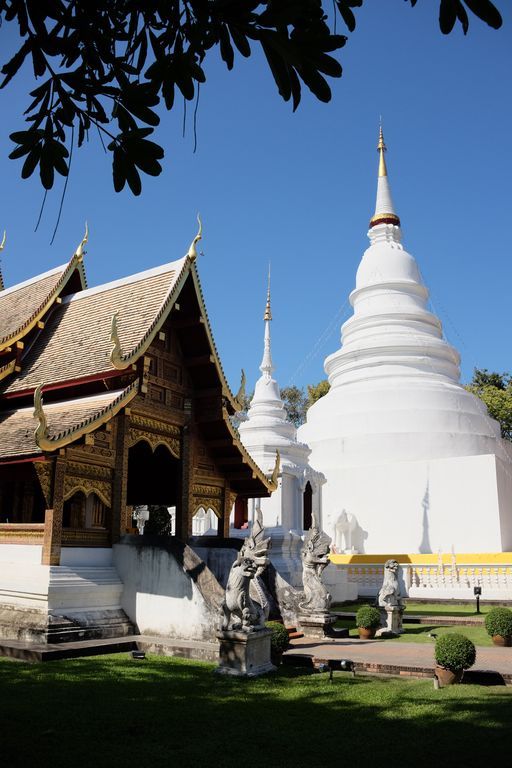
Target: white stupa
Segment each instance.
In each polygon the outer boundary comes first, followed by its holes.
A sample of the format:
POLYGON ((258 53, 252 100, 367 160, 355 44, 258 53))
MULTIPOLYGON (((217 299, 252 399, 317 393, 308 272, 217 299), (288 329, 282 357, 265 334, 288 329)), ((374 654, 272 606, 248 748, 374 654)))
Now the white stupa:
POLYGON ((239 431, 242 442, 259 466, 270 475, 274 467, 278 450, 280 457, 280 470, 278 488, 269 498, 251 500, 249 514, 252 520, 256 505, 261 508, 266 533, 272 537, 271 560, 285 578, 295 587, 301 580, 301 568, 300 551, 304 529, 310 527, 312 512, 321 520, 321 499, 322 485, 325 480, 322 474, 313 470, 308 461, 310 450, 306 444, 297 441, 295 426, 288 420, 277 381, 272 376, 274 369, 271 352, 270 324, 272 320, 270 297, 270 274, 264 317, 264 350, 260 370, 262 375, 257 381, 246 420, 240 424, 239 431))
POLYGON ((402 247, 400 222, 393 205, 384 155, 386 149, 381 129, 379 141, 379 169, 376 207, 369 231, 370 246, 365 252, 356 275, 356 286, 349 298, 355 312, 341 328, 341 348, 324 360, 331 390, 308 411, 306 423, 299 429, 298 437, 313 449, 309 460, 328 478, 323 491, 324 529, 334 538, 337 518, 344 512, 355 516, 364 532, 363 550, 367 553, 491 552, 512 551, 512 465, 510 445, 501 439, 499 424, 490 418, 483 403, 460 385, 459 354, 443 337, 440 320, 427 308, 428 293, 413 257, 402 247))

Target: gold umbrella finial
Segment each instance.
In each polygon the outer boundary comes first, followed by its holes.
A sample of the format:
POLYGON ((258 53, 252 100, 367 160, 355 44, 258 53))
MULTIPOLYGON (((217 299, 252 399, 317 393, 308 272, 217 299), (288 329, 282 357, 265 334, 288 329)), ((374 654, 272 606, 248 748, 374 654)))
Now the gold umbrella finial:
POLYGON ((384 154, 387 150, 384 140, 382 125, 382 120, 381 122, 379 132, 379 139, 377 149, 379 153, 379 166, 378 177, 387 176, 387 171, 384 154))
POLYGON ((270 263, 269 261, 268 275, 268 279, 267 298, 264 316, 264 321, 272 321, 271 304, 271 280, 270 263))

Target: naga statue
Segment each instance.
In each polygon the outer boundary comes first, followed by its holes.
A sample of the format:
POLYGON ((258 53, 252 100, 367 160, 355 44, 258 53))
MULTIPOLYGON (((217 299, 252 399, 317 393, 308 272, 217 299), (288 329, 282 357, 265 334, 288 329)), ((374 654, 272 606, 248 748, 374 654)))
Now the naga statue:
POLYGON ((228 579, 222 609, 223 616, 221 630, 236 630, 248 633, 265 628, 266 613, 265 608, 265 600, 263 592, 257 583, 259 577, 269 562, 268 552, 271 542, 269 537, 265 539, 261 510, 258 510, 250 535, 246 540, 231 568, 228 579), (250 595, 251 583, 256 587, 256 592, 260 597, 262 605, 254 601, 250 595))
POLYGON ((332 598, 322 581, 322 573, 329 563, 329 555, 331 540, 319 527, 315 516, 313 513, 311 527, 305 538, 302 551, 303 571, 304 601, 299 603, 300 610, 308 614, 328 614, 332 598))

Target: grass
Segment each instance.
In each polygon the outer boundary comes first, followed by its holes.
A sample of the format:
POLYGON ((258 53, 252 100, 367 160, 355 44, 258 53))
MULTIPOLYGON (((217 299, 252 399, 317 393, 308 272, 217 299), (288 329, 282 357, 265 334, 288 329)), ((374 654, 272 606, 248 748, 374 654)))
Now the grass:
MULTIPOLYGON (((429 633, 433 633, 437 635, 456 632, 464 635, 470 639, 476 646, 485 646, 489 647, 493 645, 492 639, 487 633, 483 626, 446 625, 442 626, 437 625, 417 624, 403 624, 404 633, 400 637, 391 639, 382 640, 381 642, 402 642, 425 643, 434 644, 434 638, 429 637, 429 633)), ((358 637, 358 632, 353 619, 339 619, 335 625, 338 628, 349 628, 349 637, 358 637)))
MULTIPOLYGON (((434 616, 477 617, 476 606, 474 602, 465 604, 452 602, 438 603, 427 603, 407 601, 406 606, 407 613, 411 615, 424 616, 434 616)), ((333 605, 331 609, 342 612, 355 613, 361 605, 361 603, 353 603, 349 604, 341 604, 333 605)), ((480 610, 481 614, 485 614, 495 606, 480 603, 480 610)))
POLYGON ((134 661, 125 654, 31 665, 0 659, 1 761, 6 768, 37 765, 58 768, 166 767, 239 768, 241 764, 301 768, 338 763, 342 752, 355 762, 376 763, 384 751, 392 750, 393 762, 421 768, 454 760, 465 768, 509 761, 509 729, 512 716, 512 690, 502 687, 455 686, 435 691, 430 680, 375 679, 336 673, 332 684, 326 674, 311 674, 283 668, 276 674, 253 680, 216 677, 211 664, 152 656, 143 661, 134 661))

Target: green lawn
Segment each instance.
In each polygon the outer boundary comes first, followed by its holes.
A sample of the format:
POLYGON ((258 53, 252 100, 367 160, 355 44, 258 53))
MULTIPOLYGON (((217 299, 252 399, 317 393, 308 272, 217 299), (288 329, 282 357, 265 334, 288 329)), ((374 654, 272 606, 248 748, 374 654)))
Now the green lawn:
MULTIPOLYGON (((420 616, 440 616, 444 615, 458 617, 456 616, 464 617, 477 616, 475 602, 464 604, 448 601, 444 603, 436 603, 406 602, 406 610, 408 614, 420 616)), ((351 613, 356 612, 362 603, 353 603, 351 604, 337 604, 332 606, 332 610, 351 613)), ((481 614, 485 614, 494 606, 483 603, 480 607, 481 614)))
MULTIPOLYGON (((482 646, 493 646, 492 639, 487 633, 484 627, 476 626, 459 626, 447 625, 443 626, 422 624, 403 624, 404 632, 400 637, 391 639, 382 640, 382 642, 395 642, 434 643, 436 638, 429 637, 429 633, 433 633, 437 635, 456 632, 464 635, 470 639, 475 645, 482 646)), ((340 619, 336 622, 335 626, 339 628, 349 628, 349 633, 350 637, 358 637, 358 632, 353 619, 340 619)))
POLYGON ((152 656, 139 663, 124 655, 30 665, 0 659, 1 764, 7 768, 27 767, 76 768, 193 768, 231 768, 255 765, 301 768, 341 764, 378 764, 389 750, 394 763, 423 768, 452 762, 470 768, 492 763, 508 763, 510 755, 509 729, 512 716, 512 690, 502 687, 457 686, 436 691, 430 680, 375 679, 336 673, 332 684, 326 674, 310 674, 283 668, 277 674, 250 681, 213 676, 213 665, 152 656))

